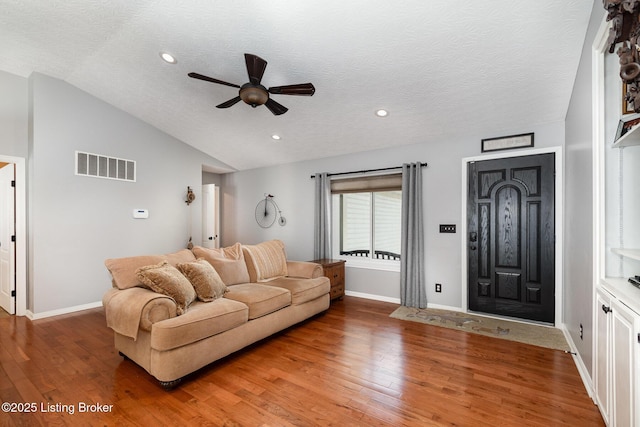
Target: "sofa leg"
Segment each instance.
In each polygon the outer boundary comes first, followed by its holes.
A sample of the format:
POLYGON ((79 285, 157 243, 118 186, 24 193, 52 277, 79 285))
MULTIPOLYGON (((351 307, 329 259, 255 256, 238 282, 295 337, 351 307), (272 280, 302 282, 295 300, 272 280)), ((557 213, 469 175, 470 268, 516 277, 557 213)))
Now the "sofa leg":
POLYGON ((181 382, 183 378, 180 378, 175 380, 169 381, 159 381, 160 385, 167 391, 169 391, 173 389, 178 386, 181 382))

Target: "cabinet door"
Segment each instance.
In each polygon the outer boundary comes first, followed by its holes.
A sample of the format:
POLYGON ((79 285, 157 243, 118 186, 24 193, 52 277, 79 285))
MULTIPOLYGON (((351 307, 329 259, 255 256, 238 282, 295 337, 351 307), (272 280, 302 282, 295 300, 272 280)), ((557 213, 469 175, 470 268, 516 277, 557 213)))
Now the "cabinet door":
POLYGON ((609 330, 610 308, 611 302, 609 296, 601 291, 597 289, 595 302, 596 318, 596 322, 595 329, 596 333, 595 340, 595 348, 596 348, 595 361, 594 384, 598 406, 606 424, 610 425, 611 414, 610 411, 610 389, 611 385, 610 380, 610 347, 609 330))
POLYGON ((637 342, 634 334, 637 315, 625 306, 617 301, 611 301, 612 315, 611 321, 612 345, 613 390, 612 399, 614 403, 613 412, 613 420, 616 426, 637 426, 639 421, 634 419, 634 404, 635 398, 634 394, 635 370, 634 352, 637 342))

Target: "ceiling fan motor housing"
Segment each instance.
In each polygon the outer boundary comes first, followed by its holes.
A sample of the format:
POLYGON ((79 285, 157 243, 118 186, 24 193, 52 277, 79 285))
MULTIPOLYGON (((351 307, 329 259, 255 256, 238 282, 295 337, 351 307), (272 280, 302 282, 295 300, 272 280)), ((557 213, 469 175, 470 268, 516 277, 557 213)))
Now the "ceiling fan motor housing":
POLYGON ((250 83, 245 83, 241 88, 239 92, 240 98, 246 103, 254 107, 265 104, 269 100, 269 95, 267 90, 264 86, 260 85, 254 85, 250 83))

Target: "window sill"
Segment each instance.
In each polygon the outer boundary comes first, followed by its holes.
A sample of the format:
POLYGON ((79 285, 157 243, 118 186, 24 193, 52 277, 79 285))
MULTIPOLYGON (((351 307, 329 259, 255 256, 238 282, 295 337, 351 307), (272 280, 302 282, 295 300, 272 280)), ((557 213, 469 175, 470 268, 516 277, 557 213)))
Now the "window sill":
POLYGON ((400 261, 392 260, 376 260, 368 258, 358 257, 341 256, 337 256, 338 259, 346 260, 346 267, 367 269, 374 270, 391 271, 396 272, 400 272, 400 261))

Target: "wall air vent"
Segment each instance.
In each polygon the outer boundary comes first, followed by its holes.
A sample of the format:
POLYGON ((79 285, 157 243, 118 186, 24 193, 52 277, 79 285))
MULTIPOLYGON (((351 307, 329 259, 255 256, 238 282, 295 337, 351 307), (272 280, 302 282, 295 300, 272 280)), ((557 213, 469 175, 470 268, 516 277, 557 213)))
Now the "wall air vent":
POLYGON ((136 180, 136 162, 131 160, 116 158, 97 154, 75 151, 75 174, 78 175, 117 180, 135 182, 136 180))

